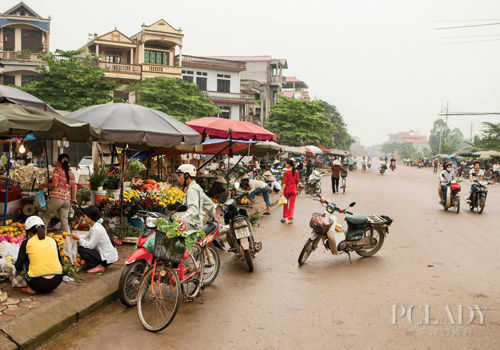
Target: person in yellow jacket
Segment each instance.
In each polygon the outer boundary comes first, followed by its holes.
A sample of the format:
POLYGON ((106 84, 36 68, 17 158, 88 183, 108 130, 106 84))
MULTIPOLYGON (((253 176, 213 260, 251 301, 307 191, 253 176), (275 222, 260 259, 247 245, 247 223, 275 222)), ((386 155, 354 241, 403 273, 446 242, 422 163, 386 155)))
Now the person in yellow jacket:
POLYGON ((29 238, 23 241, 20 248, 18 258, 15 265, 17 272, 25 270, 25 277, 27 281, 28 287, 23 288, 23 292, 30 294, 45 293, 49 292, 57 288, 63 279, 63 271, 57 243, 54 239, 45 235, 45 229, 43 220, 37 216, 29 216, 25 223, 25 228, 29 238))

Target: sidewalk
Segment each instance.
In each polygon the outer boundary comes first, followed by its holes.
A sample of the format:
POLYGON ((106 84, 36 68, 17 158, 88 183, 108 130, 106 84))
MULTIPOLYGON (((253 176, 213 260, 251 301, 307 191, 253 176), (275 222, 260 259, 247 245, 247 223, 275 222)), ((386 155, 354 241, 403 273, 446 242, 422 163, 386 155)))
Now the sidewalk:
MULTIPOLYGON (((63 283, 54 291, 48 294, 31 296, 22 292, 20 288, 11 288, 9 281, 0 283, 0 290, 8 293, 8 300, 0 304, 0 350, 21 349, 28 349, 33 348, 54 336, 93 312, 117 299, 117 288, 121 272, 126 258, 134 249, 133 245, 118 246, 119 261, 109 267, 105 273, 100 275, 91 275, 83 272, 79 274, 81 280, 77 282, 63 283)), ((261 196, 255 199, 255 205, 253 209, 246 208, 250 215, 259 214, 260 219, 265 209, 265 205, 261 196)), ((277 204, 279 197, 275 194, 270 194, 270 201, 273 206, 277 204)))

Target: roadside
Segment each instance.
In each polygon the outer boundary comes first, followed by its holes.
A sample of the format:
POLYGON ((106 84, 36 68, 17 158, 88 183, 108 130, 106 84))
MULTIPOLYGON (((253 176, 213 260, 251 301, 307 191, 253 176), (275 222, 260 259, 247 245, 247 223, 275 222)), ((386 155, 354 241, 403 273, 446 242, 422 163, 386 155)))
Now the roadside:
MULTIPOLYGON (((81 320, 85 317, 117 299, 117 288, 123 266, 126 259, 135 248, 131 245, 125 245, 117 247, 119 254, 119 261, 109 267, 105 274, 91 275, 83 272, 79 274, 80 281, 76 282, 63 283, 54 291, 45 295, 30 296, 22 292, 20 288, 12 288, 8 281, 0 283, 0 290, 8 293, 8 299, 0 305, 0 349, 28 349, 33 348, 81 320)), ((261 215, 265 210, 265 206, 261 197, 256 197, 254 209, 247 208, 249 215, 261 215)), ((270 199, 273 206, 277 204, 279 197, 275 194, 271 194, 270 199)))

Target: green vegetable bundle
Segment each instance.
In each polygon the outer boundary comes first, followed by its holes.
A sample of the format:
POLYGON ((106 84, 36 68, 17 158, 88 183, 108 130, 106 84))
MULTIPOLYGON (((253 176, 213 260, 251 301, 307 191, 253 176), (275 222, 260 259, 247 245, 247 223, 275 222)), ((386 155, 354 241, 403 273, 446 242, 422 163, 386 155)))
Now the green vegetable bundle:
POLYGON ((156 221, 157 230, 166 233, 165 248, 168 250, 166 251, 175 252, 179 255, 182 249, 182 255, 186 249, 190 251, 194 246, 198 237, 202 239, 205 237, 205 232, 201 231, 189 231, 185 230, 181 231, 180 228, 181 222, 170 222, 162 218, 161 218, 156 221))

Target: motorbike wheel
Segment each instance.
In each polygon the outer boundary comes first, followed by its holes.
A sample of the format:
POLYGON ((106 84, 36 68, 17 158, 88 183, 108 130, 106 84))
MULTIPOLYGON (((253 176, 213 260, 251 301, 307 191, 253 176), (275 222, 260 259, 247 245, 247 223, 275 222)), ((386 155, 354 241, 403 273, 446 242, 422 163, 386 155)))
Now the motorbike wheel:
POLYGON ((207 286, 211 284, 215 280, 218 275, 220 268, 220 258, 218 252, 211 246, 206 249, 204 256, 204 269, 203 282, 203 286, 207 286))
MULTIPOLYGON (((366 250, 357 250, 356 253, 361 256, 363 257, 367 257, 372 256, 378 252, 382 246, 384 242, 385 237, 381 227, 375 227, 374 229, 374 233, 376 232, 378 237, 377 239, 377 243, 374 248, 366 250)), ((369 228, 365 230, 364 234, 365 236, 370 233, 370 228, 369 228)))
POLYGON ((458 214, 460 211, 460 198, 457 196, 455 199, 455 212, 458 214))
POLYGON ((478 214, 482 214, 483 211, 485 206, 486 196, 483 194, 481 194, 478 199, 478 214))
POLYGON ((308 239, 305 244, 300 254, 298 259, 298 263, 299 265, 303 265, 306 261, 314 249, 313 246, 313 240, 309 239, 308 239))
POLYGON ((248 270, 249 272, 253 272, 254 266, 253 268, 253 263, 251 255, 250 250, 244 250, 244 257, 246 262, 248 266, 248 270))
POLYGON ((140 260, 128 265, 126 265, 122 271, 119 282, 118 289, 119 298, 123 304, 129 307, 135 306, 137 303, 137 294, 141 279, 147 267, 146 261, 140 260))

